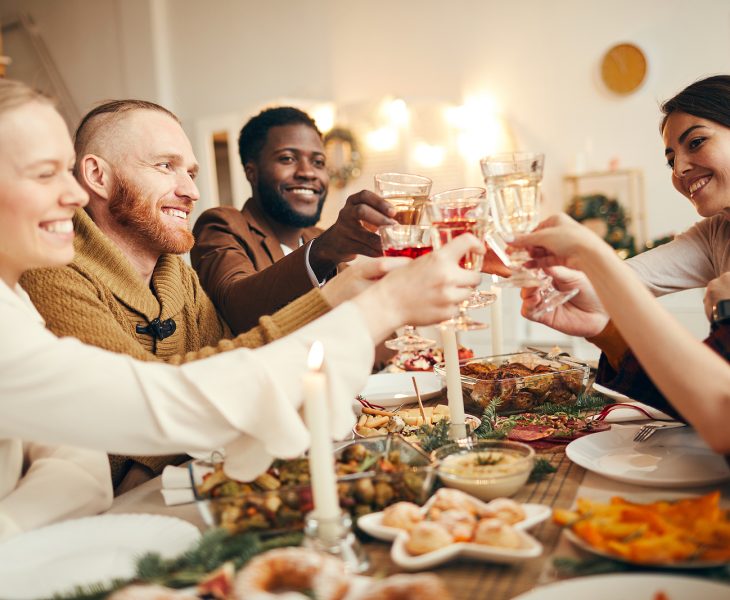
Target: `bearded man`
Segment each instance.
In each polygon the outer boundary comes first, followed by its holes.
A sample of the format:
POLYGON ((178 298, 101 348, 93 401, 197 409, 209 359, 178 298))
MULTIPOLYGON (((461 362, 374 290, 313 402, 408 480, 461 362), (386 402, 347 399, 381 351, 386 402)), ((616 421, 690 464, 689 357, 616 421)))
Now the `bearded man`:
POLYGON ((339 265, 353 259, 357 255, 378 256, 383 254, 379 236, 371 231, 379 226, 392 223, 393 208, 373 192, 363 191, 349 197, 335 224, 324 232, 316 226, 327 194, 329 181, 322 136, 312 118, 300 110, 290 107, 277 107, 263 111, 245 124, 239 136, 239 155, 253 194, 240 211, 232 207, 218 207, 205 211, 198 219, 193 230, 196 241, 191 253, 191 261, 204 287, 234 332, 246 330, 262 315, 278 309, 318 286, 335 272, 339 265))
MULTIPOLYGON (((352 282, 336 283, 311 292, 270 317, 262 317, 254 329, 235 338, 201 287, 194 271, 178 255, 189 250, 194 242, 187 221, 199 193, 194 181, 198 166, 189 141, 175 115, 157 104, 135 100, 122 100, 103 104, 86 115, 77 129, 75 175, 90 197, 86 210, 79 209, 74 218, 76 258, 68 267, 36 270, 27 274, 21 282, 49 327, 57 336, 74 336, 87 343, 144 360, 161 360, 177 364, 236 347, 256 347, 278 338, 313 320, 347 297, 340 288, 352 288, 352 282)), ((113 483, 118 494, 161 472, 164 465, 183 461, 185 456, 168 457, 111 457, 113 483)), ((99 403, 104 401, 104 389, 99 389, 99 403)))

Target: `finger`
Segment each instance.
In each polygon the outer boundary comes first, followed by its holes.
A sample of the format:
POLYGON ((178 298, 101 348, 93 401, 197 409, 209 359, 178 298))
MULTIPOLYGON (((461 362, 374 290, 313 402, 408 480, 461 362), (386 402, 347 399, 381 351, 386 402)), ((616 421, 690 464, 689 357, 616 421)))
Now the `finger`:
MULTIPOLYGON (((376 228, 381 226, 394 224, 398 223, 390 217, 395 214, 394 209, 388 212, 384 212, 367 204, 361 203, 352 207, 352 217, 356 220, 370 225, 376 228)), ((392 209, 392 206, 388 205, 388 207, 392 209)), ((349 212, 347 213, 349 217, 349 212)))
POLYGON ((477 239, 474 235, 468 233, 460 235, 439 249, 439 254, 449 260, 458 261, 468 252, 473 252, 479 254, 485 254, 485 249, 484 244, 477 239))
POLYGON ((368 190, 362 190, 362 191, 349 197, 345 203, 354 206, 369 206, 376 212, 387 217, 393 217, 396 212, 392 204, 380 196, 368 190))
POLYGON ((358 266, 361 270, 361 274, 364 278, 369 280, 378 279, 395 269, 408 265, 412 260, 406 257, 378 257, 380 258, 364 259, 358 266))
POLYGON ((491 249, 487 248, 482 268, 482 272, 489 274, 493 274, 508 278, 511 274, 511 270, 507 267, 504 264, 491 249))

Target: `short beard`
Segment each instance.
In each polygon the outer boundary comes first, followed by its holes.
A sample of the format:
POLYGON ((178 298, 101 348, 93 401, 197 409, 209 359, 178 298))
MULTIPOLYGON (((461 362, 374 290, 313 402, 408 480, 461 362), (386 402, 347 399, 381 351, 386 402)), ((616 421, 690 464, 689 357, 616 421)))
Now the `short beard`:
POLYGON ((194 238, 191 232, 187 230, 173 229, 164 225, 159 210, 159 206, 150 207, 148 202, 144 200, 142 192, 135 186, 116 172, 114 185, 109 200, 109 212, 119 224, 123 226, 128 234, 146 248, 160 253, 181 254, 188 252, 194 244, 194 238))
POLYGON ((319 222, 322 210, 326 197, 326 192, 322 194, 317 206, 315 213, 311 215, 304 215, 295 211, 277 191, 264 183, 260 182, 257 185, 257 194, 260 200, 261 207, 268 216, 276 222, 290 227, 301 228, 311 227, 315 225, 319 222))

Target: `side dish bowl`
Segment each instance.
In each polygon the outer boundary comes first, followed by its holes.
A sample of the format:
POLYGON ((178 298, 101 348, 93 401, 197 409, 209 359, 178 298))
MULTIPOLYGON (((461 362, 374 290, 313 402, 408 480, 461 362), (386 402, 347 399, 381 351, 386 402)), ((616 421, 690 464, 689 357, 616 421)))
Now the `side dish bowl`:
POLYGON ((535 451, 528 445, 518 442, 495 440, 478 441, 464 440, 463 441, 445 446, 435 451, 434 458, 438 461, 437 472, 442 483, 446 486, 461 490, 482 500, 489 500, 499 497, 514 495, 528 480, 534 464, 535 451))

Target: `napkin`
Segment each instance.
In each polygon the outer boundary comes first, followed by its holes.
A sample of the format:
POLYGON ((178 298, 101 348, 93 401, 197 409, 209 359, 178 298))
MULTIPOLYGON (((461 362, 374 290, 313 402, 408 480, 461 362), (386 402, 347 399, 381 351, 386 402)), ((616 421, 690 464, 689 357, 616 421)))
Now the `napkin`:
POLYGON ((161 476, 162 484, 161 492, 166 506, 171 506, 189 503, 193 502, 195 499, 191 483, 188 468, 169 465, 164 468, 161 476))

